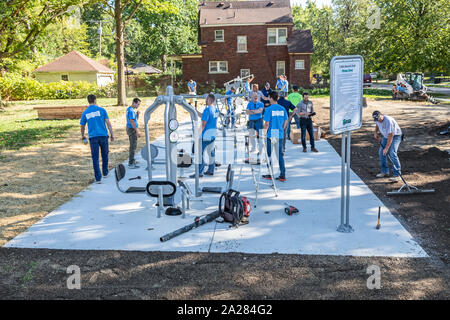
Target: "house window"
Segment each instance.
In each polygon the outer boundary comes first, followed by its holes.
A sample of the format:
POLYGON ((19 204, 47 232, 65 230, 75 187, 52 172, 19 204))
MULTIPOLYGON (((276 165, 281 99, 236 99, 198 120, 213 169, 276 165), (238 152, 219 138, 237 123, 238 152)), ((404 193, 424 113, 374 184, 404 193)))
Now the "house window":
POLYGON ((285 61, 277 61, 276 64, 276 73, 277 77, 281 75, 285 74, 285 61))
POLYGON ((210 61, 209 64, 209 73, 227 73, 228 71, 228 62, 226 61, 210 61))
POLYGON ((215 41, 218 42, 223 42, 224 40, 224 30, 215 30, 215 41))
POLYGON ((61 75, 61 80, 64 81, 68 81, 69 79, 68 80, 68 75, 61 75))
POLYGON ((241 69, 240 72, 240 77, 242 78, 246 77, 250 75, 250 69, 241 69))
POLYGON ((305 68, 304 64, 304 60, 295 60, 295 69, 298 70, 304 70, 305 68))
POLYGON ((267 39, 267 44, 272 45, 285 45, 287 42, 287 28, 268 28, 267 39))
POLYGON ((247 52, 247 36, 237 36, 237 52, 247 52))

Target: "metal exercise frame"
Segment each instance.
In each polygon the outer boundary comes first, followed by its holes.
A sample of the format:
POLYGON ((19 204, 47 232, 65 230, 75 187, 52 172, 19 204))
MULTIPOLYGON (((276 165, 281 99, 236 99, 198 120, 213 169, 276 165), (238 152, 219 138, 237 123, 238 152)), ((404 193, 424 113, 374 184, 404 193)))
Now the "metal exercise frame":
MULTIPOLYGON (((147 160, 148 180, 152 182, 152 176, 151 153, 150 143, 149 122, 152 114, 160 105, 165 105, 164 121, 166 164, 166 174, 167 180, 177 185, 177 164, 174 160, 177 154, 177 142, 170 141, 170 134, 176 130, 169 129, 169 122, 174 119, 176 119, 176 109, 175 105, 179 105, 185 109, 190 114, 193 126, 194 155, 195 175, 195 196, 200 197, 199 182, 199 156, 201 153, 201 146, 199 142, 199 129, 198 122, 199 118, 196 110, 186 102, 183 96, 174 95, 173 86, 168 86, 166 90, 166 95, 157 97, 153 103, 146 110, 144 115, 145 135, 147 150, 147 160)), ((169 200, 174 204, 173 197, 169 200)))

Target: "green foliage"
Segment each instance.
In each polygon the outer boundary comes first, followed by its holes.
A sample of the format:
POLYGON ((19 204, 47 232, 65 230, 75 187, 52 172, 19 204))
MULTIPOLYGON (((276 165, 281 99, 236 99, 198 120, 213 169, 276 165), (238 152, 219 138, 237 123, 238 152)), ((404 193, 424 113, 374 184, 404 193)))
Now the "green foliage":
POLYGON ((28 55, 36 49, 34 46, 36 41, 43 31, 51 24, 56 22, 59 17, 72 14, 69 9, 74 6, 79 5, 86 2, 86 0, 11 0, 7 1, 0 1, 0 61, 5 58, 28 55))
POLYGON ((82 98, 86 97, 89 94, 94 94, 98 97, 110 97, 116 94, 113 84, 103 87, 98 87, 95 83, 91 83, 83 81, 77 81, 73 82, 69 81, 65 81, 46 83, 37 82, 37 80, 12 73, 8 73, 4 77, 0 77, 0 96, 7 100, 27 100, 50 99, 59 99, 82 98))
POLYGON ((312 73, 320 73, 327 77, 329 73, 329 62, 333 56, 358 54, 364 56, 365 66, 365 72, 382 72, 386 74, 410 71, 431 71, 450 72, 449 56, 450 34, 448 30, 450 10, 450 1, 444 0, 332 0, 332 6, 318 7, 314 1, 308 1, 305 7, 293 7, 293 17, 296 28, 311 29, 315 51, 311 58, 312 73), (368 27, 369 18, 375 13, 371 6, 380 7, 381 19, 380 29, 368 27))

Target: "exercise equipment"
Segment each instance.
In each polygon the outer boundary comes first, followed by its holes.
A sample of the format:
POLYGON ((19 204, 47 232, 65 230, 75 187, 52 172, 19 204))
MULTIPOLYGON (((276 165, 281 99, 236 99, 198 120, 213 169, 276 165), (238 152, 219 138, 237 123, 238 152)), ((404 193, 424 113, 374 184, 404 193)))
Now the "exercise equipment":
POLYGON ((146 191, 146 187, 129 187, 129 188, 125 190, 120 187, 120 181, 124 178, 126 174, 126 170, 124 164, 120 164, 115 167, 115 175, 116 185, 119 191, 120 191, 124 193, 145 193, 146 191))
MULTIPOLYGON (((160 160, 156 160, 159 154, 159 149, 165 150, 164 149, 166 148, 152 144, 150 144, 151 163, 154 164, 164 164, 166 163, 165 159, 160 160)), ((142 148, 141 151, 141 155, 143 159, 147 161, 148 159, 147 145, 142 148)))
MULTIPOLYGON (((151 197, 158 198, 157 203, 158 208, 157 213, 157 218, 161 218, 161 213, 164 209, 163 210, 164 206, 170 206, 171 203, 163 200, 169 199, 175 194, 177 189, 175 184, 170 181, 149 181, 146 187, 146 193, 151 197)), ((168 215, 173 215, 172 213, 168 215)))
POLYGON ((137 176, 135 177, 127 179, 130 181, 133 180, 140 180, 141 178, 141 176, 137 176))
POLYGON ((202 189, 202 193, 212 193, 221 194, 231 189, 233 185, 234 173, 233 169, 232 168, 232 164, 229 164, 227 169, 226 180, 226 186, 224 190, 222 187, 203 187, 202 189))

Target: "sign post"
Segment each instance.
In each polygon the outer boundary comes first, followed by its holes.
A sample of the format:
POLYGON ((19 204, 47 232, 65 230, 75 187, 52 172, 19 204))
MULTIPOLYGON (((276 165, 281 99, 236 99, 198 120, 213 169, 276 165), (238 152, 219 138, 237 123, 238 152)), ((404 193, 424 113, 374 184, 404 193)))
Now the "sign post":
POLYGON ((342 134, 341 149, 341 222, 336 231, 348 233, 354 231, 349 221, 350 217, 349 211, 350 205, 350 173, 351 141, 351 131, 361 128, 362 122, 363 92, 363 80, 364 60, 361 56, 339 56, 333 57, 330 63, 330 130, 332 134, 342 134))

